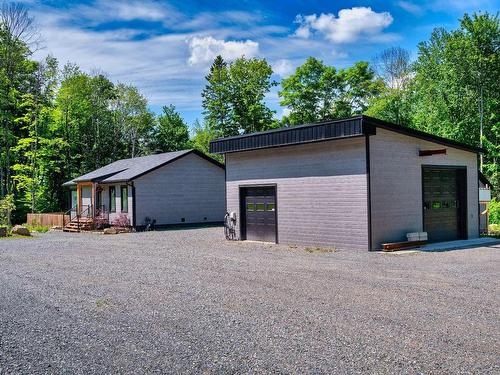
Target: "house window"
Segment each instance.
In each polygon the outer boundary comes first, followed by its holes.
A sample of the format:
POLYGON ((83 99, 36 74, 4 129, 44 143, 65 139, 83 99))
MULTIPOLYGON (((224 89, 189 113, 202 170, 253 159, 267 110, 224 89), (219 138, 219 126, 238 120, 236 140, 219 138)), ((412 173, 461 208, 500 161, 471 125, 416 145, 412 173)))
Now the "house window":
POLYGON ((110 212, 116 212, 116 190, 114 186, 110 186, 109 189, 109 208, 110 212))
POLYGON ((121 189, 121 212, 126 213, 128 212, 128 187, 126 186, 122 186, 121 189))

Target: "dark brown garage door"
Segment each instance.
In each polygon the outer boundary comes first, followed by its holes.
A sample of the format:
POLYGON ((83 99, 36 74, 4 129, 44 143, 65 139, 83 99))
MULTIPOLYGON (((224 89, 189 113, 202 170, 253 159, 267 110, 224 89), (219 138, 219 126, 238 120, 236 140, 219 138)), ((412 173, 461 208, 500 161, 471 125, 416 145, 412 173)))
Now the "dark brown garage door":
POLYGON ((466 188, 465 169, 459 168, 451 168, 423 167, 423 174, 424 221, 424 229, 428 234, 429 241, 433 242, 440 241, 446 241, 466 238, 465 230, 466 206, 465 192, 466 188))
POLYGON ((250 187, 242 188, 241 192, 242 202, 242 212, 245 212, 242 225, 243 231, 243 239, 270 242, 276 242, 276 217, 277 213, 276 200, 276 187, 272 187, 250 187))

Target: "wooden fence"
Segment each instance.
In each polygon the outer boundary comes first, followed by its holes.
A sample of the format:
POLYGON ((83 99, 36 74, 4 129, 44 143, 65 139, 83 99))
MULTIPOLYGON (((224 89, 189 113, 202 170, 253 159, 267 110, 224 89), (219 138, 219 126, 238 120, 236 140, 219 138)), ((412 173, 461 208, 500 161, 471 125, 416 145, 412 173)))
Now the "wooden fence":
POLYGON ((35 214, 27 213, 27 224, 35 226, 38 225, 50 227, 57 226, 63 227, 63 215, 64 217, 64 222, 67 223, 70 221, 70 216, 62 213, 49 213, 35 214))

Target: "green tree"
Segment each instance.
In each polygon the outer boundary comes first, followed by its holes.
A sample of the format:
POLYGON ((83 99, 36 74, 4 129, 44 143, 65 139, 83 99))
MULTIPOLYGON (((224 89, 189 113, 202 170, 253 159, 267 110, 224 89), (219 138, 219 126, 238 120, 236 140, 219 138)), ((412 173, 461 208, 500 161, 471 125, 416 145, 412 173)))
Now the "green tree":
POLYGON ((150 147, 155 152, 166 152, 182 150, 190 147, 189 136, 189 131, 188 127, 173 105, 163 106, 162 113, 158 116, 158 120, 155 128, 153 131, 153 141, 150 147))
POLYGON ((223 59, 220 55, 215 58, 209 73, 205 78, 207 83, 202 92, 202 104, 205 123, 221 137, 238 134, 238 124, 233 121, 231 103, 231 92, 229 70, 227 63, 223 59))
POLYGON ((197 119, 193 126, 192 134, 191 139, 191 146, 195 149, 204 153, 222 162, 224 158, 220 155, 216 154, 210 154, 210 142, 218 137, 218 136, 211 126, 206 123, 201 124, 197 119))
POLYGON ((336 69, 330 66, 326 66, 322 61, 310 56, 306 62, 297 68, 294 74, 282 80, 279 95, 282 99, 280 104, 289 108, 291 113, 284 120, 285 123, 293 125, 315 122, 333 118, 332 110, 334 101, 337 96, 340 89, 340 84, 336 69))
POLYGON ((275 127, 276 123, 273 119, 274 112, 268 108, 264 102, 265 96, 276 83, 271 81, 272 69, 269 63, 264 59, 248 59, 241 57, 232 62, 229 68, 231 104, 232 110, 232 122, 238 125, 240 132, 247 133, 266 130, 275 127))
POLYGON ((412 80, 413 70, 409 51, 399 47, 392 47, 381 52, 375 59, 374 63, 379 77, 383 80, 384 84, 379 95, 372 97, 365 114, 401 125, 408 126, 412 125, 412 99, 413 95, 412 80))
POLYGON ((419 44, 419 54, 415 66, 414 88, 415 92, 413 122, 415 127, 432 133, 477 146, 482 145, 489 151, 484 157, 484 171, 496 188, 497 194, 500 183, 500 154, 499 149, 500 127, 499 123, 500 103, 500 94, 498 87, 500 76, 499 44, 500 36, 498 15, 485 14, 466 15, 461 19, 459 29, 449 32, 443 29, 435 29, 432 34, 430 40, 419 44))
MULTIPOLYGON (((147 140, 154 126, 154 115, 148 110, 146 97, 142 96, 137 88, 130 85, 118 84, 116 87, 116 97, 113 104, 115 127, 115 137, 121 138, 121 145, 125 148, 123 156, 132 158, 147 153, 147 140)), ((116 150, 114 154, 123 154, 116 150)))
POLYGON ((290 114, 283 119, 284 124, 293 125, 322 121, 351 116, 362 113, 367 107, 369 100, 380 92, 383 86, 381 80, 377 79, 374 72, 366 62, 359 62, 348 68, 337 71, 334 67, 325 65, 322 61, 310 56, 304 64, 298 67, 295 73, 281 82, 282 90, 278 93, 282 99, 280 104, 290 109, 290 114))
POLYGON ((276 83, 271 81, 272 69, 268 62, 263 59, 247 59, 243 57, 237 59, 228 65, 219 55, 212 65, 210 71, 206 78, 207 84, 202 93, 205 123, 211 128, 212 134, 222 137, 264 130, 277 126, 273 118, 274 112, 267 107, 264 101, 265 96, 276 83))

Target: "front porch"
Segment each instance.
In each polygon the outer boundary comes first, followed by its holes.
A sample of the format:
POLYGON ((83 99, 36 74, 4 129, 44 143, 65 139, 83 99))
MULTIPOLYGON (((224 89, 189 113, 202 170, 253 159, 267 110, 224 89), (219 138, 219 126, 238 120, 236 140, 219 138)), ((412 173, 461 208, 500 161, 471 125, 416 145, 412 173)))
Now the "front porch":
POLYGON ((67 213, 70 217, 70 221, 64 224, 64 230, 70 232, 78 232, 98 229, 102 229, 113 224, 114 221, 120 220, 120 225, 127 224, 132 227, 133 223, 130 207, 132 207, 131 197, 129 191, 132 186, 126 185, 104 184, 96 182, 78 182, 70 189, 70 208, 67 213))

